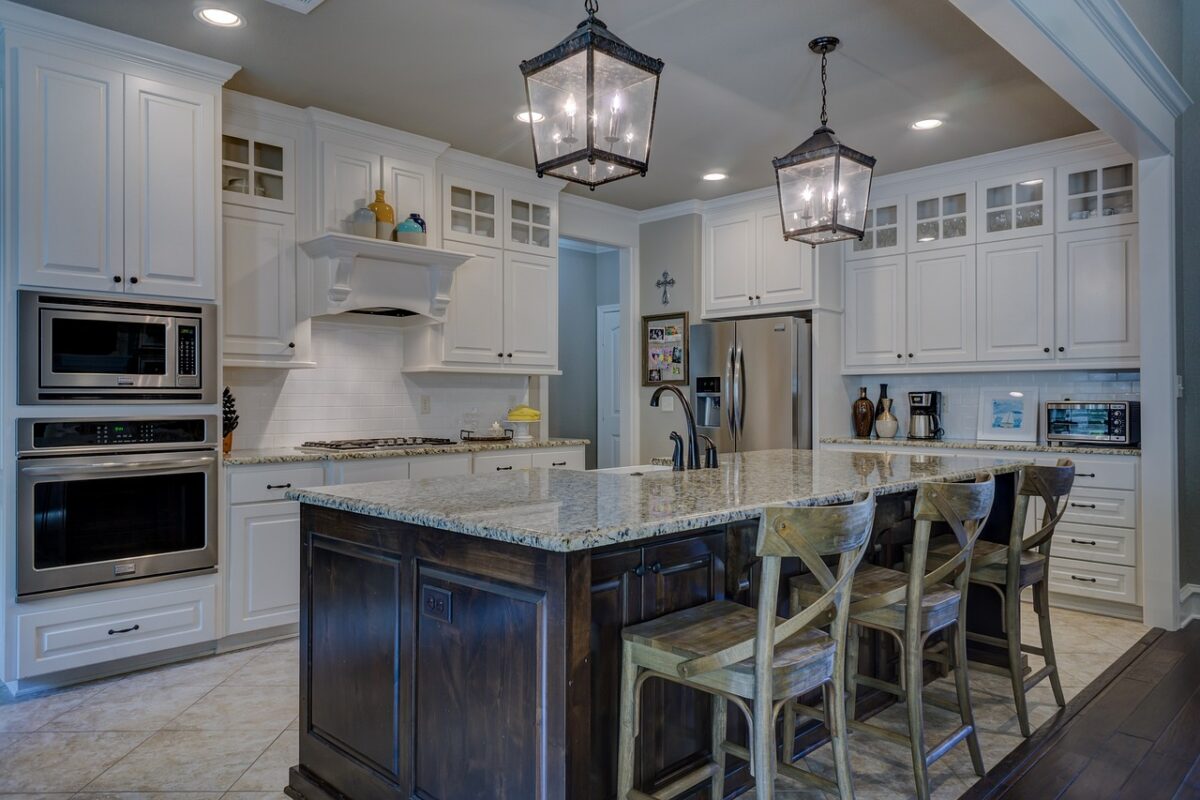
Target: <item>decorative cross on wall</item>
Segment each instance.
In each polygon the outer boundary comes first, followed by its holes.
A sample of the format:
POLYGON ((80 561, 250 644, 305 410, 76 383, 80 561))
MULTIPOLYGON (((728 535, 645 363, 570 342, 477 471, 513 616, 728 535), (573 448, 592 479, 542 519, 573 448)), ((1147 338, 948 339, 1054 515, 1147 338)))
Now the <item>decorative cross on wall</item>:
POLYGON ((662 296, 661 301, 664 306, 670 304, 669 289, 675 285, 675 279, 670 277, 668 271, 663 271, 661 279, 656 282, 655 287, 662 289, 662 296))

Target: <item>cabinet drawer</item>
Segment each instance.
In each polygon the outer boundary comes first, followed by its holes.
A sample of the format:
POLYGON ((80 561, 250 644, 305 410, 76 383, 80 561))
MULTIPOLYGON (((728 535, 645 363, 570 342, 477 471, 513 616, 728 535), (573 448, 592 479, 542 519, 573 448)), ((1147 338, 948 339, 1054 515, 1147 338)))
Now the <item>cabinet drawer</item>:
POLYGON ((1068 505, 1062 521, 1068 523, 1088 525, 1101 525, 1133 528, 1136 524, 1136 494, 1132 491, 1112 489, 1088 489, 1074 488, 1068 499, 1068 505))
POLYGON ((306 463, 301 465, 289 466, 272 465, 266 466, 238 466, 229 468, 229 504, 282 500, 288 490, 325 485, 324 467, 319 464, 306 463))
POLYGON ((1067 456, 1073 460, 1076 468, 1074 487, 1078 490, 1092 487, 1136 491, 1138 466, 1137 459, 1128 457, 1108 459, 1092 459, 1067 456))
POLYGON ((121 599, 22 614, 17 618, 20 674, 22 678, 214 640, 215 585, 209 584, 175 591, 127 596, 121 599))
POLYGON ((1127 566, 1135 566, 1137 545, 1135 529, 1103 526, 1084 526, 1060 523, 1054 534, 1051 552, 1053 556, 1084 561, 1088 561, 1127 566))
POLYGON ((1132 567, 1120 566, 1059 558, 1050 560, 1049 590, 1055 592, 1089 597, 1121 603, 1137 603, 1136 569, 1132 567))
POLYGON ((337 477, 334 483, 341 484, 363 483, 379 481, 406 480, 410 477, 410 460, 403 458, 380 458, 345 461, 335 464, 337 477))
POLYGON ((452 455, 416 457, 411 460, 409 478, 414 479, 464 475, 471 475, 471 458, 469 454, 452 454, 452 455))
POLYGON ((558 468, 574 470, 583 470, 586 466, 583 450, 565 449, 561 451, 531 454, 532 466, 536 468, 558 468))
POLYGON ((476 455, 473 461, 473 474, 490 474, 532 468, 532 456, 528 453, 502 453, 500 454, 476 455))

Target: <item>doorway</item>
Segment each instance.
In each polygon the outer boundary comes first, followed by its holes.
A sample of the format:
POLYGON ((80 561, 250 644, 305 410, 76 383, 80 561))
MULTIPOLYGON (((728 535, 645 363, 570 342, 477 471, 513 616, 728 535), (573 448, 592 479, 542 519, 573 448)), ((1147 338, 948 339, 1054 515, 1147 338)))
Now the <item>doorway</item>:
POLYGON ((621 409, 620 375, 621 367, 621 332, 622 318, 619 304, 601 306, 597 307, 597 468, 609 468, 621 465, 620 413, 621 409))

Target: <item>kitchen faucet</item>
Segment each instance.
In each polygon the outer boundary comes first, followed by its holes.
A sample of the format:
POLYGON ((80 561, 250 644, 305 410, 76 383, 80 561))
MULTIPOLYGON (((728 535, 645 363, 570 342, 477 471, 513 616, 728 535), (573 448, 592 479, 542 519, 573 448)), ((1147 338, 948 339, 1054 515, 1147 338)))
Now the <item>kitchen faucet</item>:
POLYGON ((660 397, 664 391, 670 391, 677 395, 682 405, 686 416, 688 436, 687 470, 700 469, 699 444, 694 415, 690 404, 683 392, 674 385, 663 385, 656 389, 650 400, 650 406, 657 408, 660 404, 660 397))

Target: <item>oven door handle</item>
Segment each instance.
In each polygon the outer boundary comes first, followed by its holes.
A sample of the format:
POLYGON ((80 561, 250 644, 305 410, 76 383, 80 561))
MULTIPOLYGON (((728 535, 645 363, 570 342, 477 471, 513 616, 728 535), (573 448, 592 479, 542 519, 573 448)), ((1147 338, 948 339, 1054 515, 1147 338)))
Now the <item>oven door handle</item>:
POLYGON ((193 458, 172 460, 124 462, 120 461, 100 462, 74 466, 23 466, 19 470, 26 474, 44 476, 65 476, 118 471, 122 472, 152 470, 173 470, 212 465, 216 460, 213 455, 193 458))

